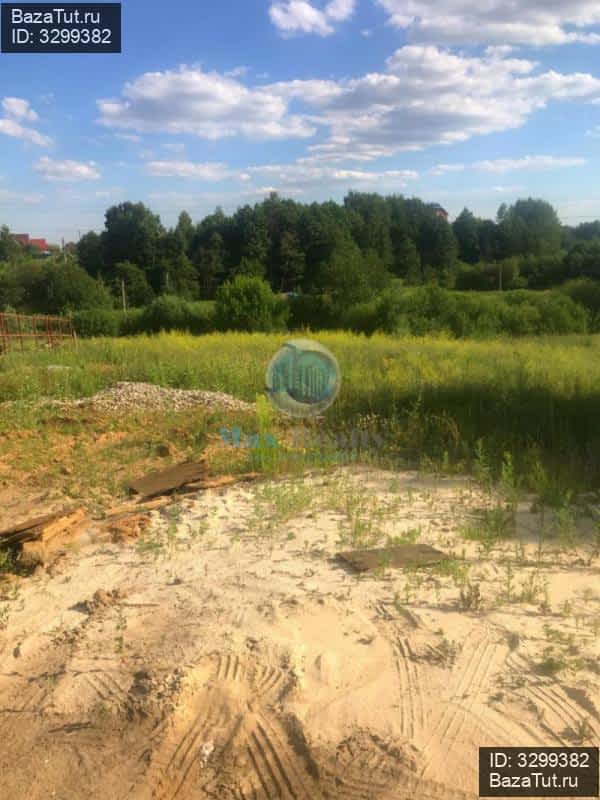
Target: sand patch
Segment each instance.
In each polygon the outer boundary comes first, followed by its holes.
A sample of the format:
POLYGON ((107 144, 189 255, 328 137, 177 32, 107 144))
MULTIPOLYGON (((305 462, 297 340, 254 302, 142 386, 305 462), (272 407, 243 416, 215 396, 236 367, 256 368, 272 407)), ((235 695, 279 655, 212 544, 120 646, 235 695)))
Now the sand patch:
POLYGON ((36 799, 52 796, 114 800, 229 798, 440 800, 477 797, 477 748, 482 745, 547 745, 588 743, 600 739, 599 565, 586 538, 574 542, 557 530, 538 541, 542 518, 524 507, 519 511, 516 534, 505 539, 473 538, 473 525, 492 525, 482 512, 497 509, 497 501, 465 479, 444 479, 353 468, 323 475, 207 491, 151 513, 138 541, 91 542, 65 557, 53 572, 24 580, 12 598, 1 602, 0 677, 0 767, 6 796, 36 799), (334 556, 356 543, 380 544, 389 541, 420 541, 451 554, 447 565, 426 570, 382 570, 362 576, 347 571, 334 556))

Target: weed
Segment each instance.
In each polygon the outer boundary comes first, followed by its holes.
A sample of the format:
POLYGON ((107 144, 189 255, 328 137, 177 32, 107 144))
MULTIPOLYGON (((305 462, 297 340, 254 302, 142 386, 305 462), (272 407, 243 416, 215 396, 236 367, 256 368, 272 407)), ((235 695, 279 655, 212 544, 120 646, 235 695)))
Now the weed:
POLYGON ((475 583, 467 582, 460 588, 459 605, 460 609, 464 611, 472 611, 477 612, 481 611, 483 603, 483 599, 481 594, 480 583, 475 583))
POLYGON ((583 745, 587 742, 592 742, 594 738, 594 731, 590 723, 589 718, 581 718, 576 721, 571 732, 572 734, 571 738, 574 743, 578 745, 583 745))
POLYGON ((16 566, 13 552, 10 549, 0 548, 0 574, 5 573, 14 572, 16 566))
POLYGON ((534 604, 538 602, 541 596, 543 596, 549 582, 541 576, 537 570, 532 570, 528 575, 526 579, 522 585, 519 597, 519 601, 523 603, 534 604))
POLYGON ((476 521, 467 525, 461 530, 461 534, 465 539, 478 542, 484 554, 488 555, 499 541, 514 536, 514 520, 512 514, 499 505, 491 509, 484 510, 476 521))
POLYGON ((562 657, 548 654, 537 664, 537 669, 539 673, 546 676, 553 677, 564 671, 568 668, 568 662, 562 657))

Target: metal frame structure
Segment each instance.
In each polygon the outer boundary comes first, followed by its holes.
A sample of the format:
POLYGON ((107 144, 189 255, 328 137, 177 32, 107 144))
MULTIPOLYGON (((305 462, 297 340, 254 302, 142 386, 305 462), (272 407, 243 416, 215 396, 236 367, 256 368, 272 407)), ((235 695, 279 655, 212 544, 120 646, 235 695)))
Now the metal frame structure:
POLYGON ((15 349, 23 351, 27 348, 45 347, 52 348, 60 345, 67 341, 76 341, 76 335, 71 319, 66 317, 38 315, 25 315, 14 313, 0 313, 0 355, 8 353, 15 349))

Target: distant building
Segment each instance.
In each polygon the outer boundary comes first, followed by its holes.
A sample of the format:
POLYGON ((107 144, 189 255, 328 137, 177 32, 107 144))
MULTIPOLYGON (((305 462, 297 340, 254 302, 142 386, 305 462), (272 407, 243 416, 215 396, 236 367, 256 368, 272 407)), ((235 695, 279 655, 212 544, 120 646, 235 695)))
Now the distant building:
POLYGON ((49 246, 44 238, 38 238, 34 239, 30 239, 30 246, 34 247, 43 252, 50 252, 49 246))
POLYGON ((429 204, 437 217, 443 219, 447 221, 449 216, 447 211, 443 207, 438 204, 429 204))
POLYGON ((14 234, 12 237, 24 247, 31 247, 39 252, 36 254, 47 256, 51 254, 49 245, 44 238, 30 238, 28 234, 14 234))

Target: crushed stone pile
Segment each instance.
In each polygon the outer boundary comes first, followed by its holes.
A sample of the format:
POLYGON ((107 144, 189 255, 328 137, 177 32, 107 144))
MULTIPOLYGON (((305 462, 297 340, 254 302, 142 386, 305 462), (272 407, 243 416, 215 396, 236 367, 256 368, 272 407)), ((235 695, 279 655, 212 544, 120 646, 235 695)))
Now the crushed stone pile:
POLYGON ((253 411, 254 405, 222 392, 167 388, 146 383, 120 382, 92 396, 68 401, 55 401, 55 404, 73 407, 91 406, 104 411, 115 411, 139 409, 178 411, 200 406, 209 409, 224 409, 234 411, 253 411))

